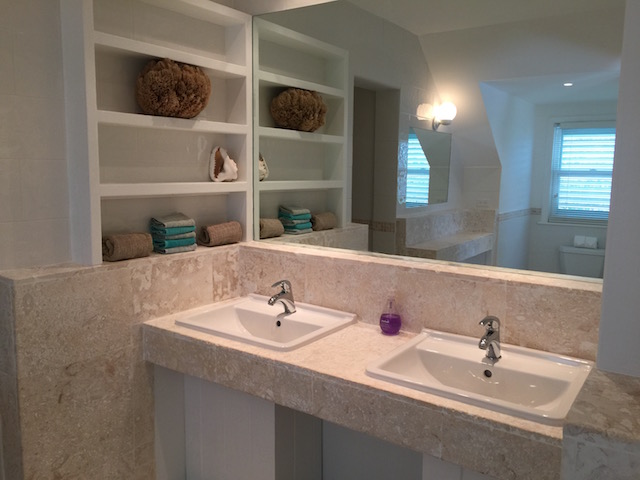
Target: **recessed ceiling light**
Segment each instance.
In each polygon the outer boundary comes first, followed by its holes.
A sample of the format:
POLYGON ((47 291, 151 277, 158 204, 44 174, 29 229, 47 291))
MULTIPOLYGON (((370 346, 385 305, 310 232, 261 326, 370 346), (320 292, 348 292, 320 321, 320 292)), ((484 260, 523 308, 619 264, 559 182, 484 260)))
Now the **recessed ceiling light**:
POLYGON ((566 82, 562 85, 565 87, 572 87, 574 84, 571 82, 566 82))

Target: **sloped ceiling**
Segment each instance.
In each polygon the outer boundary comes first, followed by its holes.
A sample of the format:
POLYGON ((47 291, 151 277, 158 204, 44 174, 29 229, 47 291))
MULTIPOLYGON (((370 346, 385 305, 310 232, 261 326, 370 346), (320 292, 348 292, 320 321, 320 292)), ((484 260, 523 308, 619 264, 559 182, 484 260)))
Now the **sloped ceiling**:
POLYGON ((506 23, 557 16, 608 8, 622 8, 626 4, 624 0, 479 0, 347 0, 351 3, 393 23, 419 36, 435 33, 481 27, 506 23))
MULTIPOLYGON (((594 30, 589 48, 601 44, 607 47, 621 43, 622 32, 610 28, 609 12, 624 11, 625 0, 540 0, 530 1, 494 0, 346 0, 360 8, 395 24, 419 37, 424 49, 427 62, 437 72, 441 70, 436 64, 438 55, 446 50, 449 56, 457 56, 447 43, 462 38, 473 38, 477 30, 481 36, 515 28, 510 26, 520 25, 529 30, 528 35, 523 34, 522 38, 512 37, 510 48, 505 59, 517 63, 516 58, 524 55, 533 62, 536 46, 527 43, 532 37, 531 25, 543 25, 564 22, 573 16, 577 18, 598 16, 601 12, 608 24, 594 30), (517 55, 516 49, 523 53, 517 55), (510 60, 508 54, 514 55, 510 60)), ((567 60, 566 65, 556 67, 556 72, 547 72, 543 75, 519 75, 515 77, 495 77, 491 80, 501 79, 494 86, 510 94, 524 99, 532 103, 579 102, 587 100, 609 100, 617 98, 619 70, 619 44, 617 51, 593 52, 601 57, 605 54, 609 56, 609 65, 604 69, 600 57, 594 70, 584 69, 584 62, 579 69, 571 70, 571 61, 567 60), (561 85, 566 81, 574 81, 574 87, 568 90, 561 85)), ((558 37, 559 42, 565 41, 558 37)))

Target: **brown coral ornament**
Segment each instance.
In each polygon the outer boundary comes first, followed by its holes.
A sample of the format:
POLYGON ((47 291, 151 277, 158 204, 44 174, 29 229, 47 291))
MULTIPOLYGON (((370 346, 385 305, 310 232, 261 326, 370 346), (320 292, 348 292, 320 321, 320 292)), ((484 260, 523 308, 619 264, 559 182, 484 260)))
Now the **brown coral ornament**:
POLYGON ((282 92, 273 99, 270 107, 270 111, 276 125, 283 128, 291 129, 308 132, 313 132, 325 124, 325 117, 327 112, 327 108, 321 96, 316 92, 294 88, 290 88, 282 92))
POLYGON ((184 118, 192 118, 199 114, 207 105, 211 92, 211 84, 209 78, 200 67, 176 62, 167 58, 159 60, 153 60, 148 63, 138 76, 136 86, 136 99, 144 114, 184 118))

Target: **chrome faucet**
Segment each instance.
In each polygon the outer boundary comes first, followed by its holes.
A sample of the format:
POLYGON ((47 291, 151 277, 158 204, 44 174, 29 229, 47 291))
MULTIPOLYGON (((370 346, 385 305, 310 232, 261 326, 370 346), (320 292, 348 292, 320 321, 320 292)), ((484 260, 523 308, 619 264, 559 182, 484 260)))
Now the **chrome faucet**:
POLYGON ((495 362, 501 358, 500 337, 500 322, 498 318, 494 316, 487 316, 478 323, 486 328, 486 332, 479 341, 479 348, 486 351, 486 358, 487 358, 495 362))
POLYGON ((288 315, 296 312, 296 309, 292 291, 291 283, 287 280, 281 280, 274 283, 271 288, 280 286, 281 290, 268 299, 268 305, 273 305, 277 302, 283 303, 284 309, 284 315, 288 315))

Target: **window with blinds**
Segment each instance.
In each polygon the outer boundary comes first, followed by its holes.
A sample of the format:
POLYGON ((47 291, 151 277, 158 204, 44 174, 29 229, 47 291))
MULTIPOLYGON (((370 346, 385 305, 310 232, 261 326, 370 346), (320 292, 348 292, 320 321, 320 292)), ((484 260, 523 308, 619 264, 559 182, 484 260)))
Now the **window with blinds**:
POLYGON ((602 224, 607 222, 609 212, 616 131, 614 122, 555 123, 552 159, 551 203, 549 222, 602 224))
POLYGON ((415 133, 411 130, 409 135, 408 144, 407 176, 406 193, 406 207, 415 207, 428 205, 429 193, 429 188, 430 166, 418 138, 415 133))

